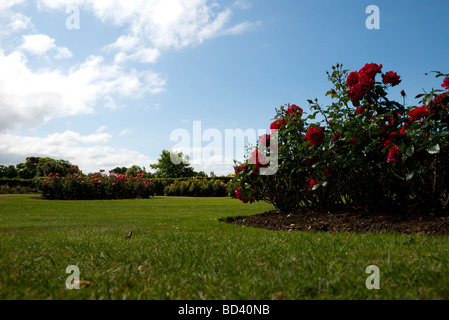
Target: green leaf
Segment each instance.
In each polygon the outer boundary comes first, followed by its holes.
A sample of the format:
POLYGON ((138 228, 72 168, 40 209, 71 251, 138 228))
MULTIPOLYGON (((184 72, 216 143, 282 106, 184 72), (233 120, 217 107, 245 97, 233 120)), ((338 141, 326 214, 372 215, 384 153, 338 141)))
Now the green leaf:
POLYGON ((449 135, 449 130, 445 130, 441 132, 440 135, 441 137, 445 137, 449 135))
POLYGON ((407 173, 406 176, 406 181, 410 181, 413 177, 415 173, 414 171, 407 173))
POLYGON ((427 150, 429 154, 436 154, 440 153, 440 148, 439 144, 437 144, 433 146, 428 148, 427 150))
POLYGON ((427 94, 423 99, 423 101, 424 105, 429 106, 432 101, 434 97, 433 94, 427 94))
POLYGON ((405 155, 408 157, 412 157, 414 153, 415 149, 413 145, 412 145, 408 147, 407 147, 405 151, 405 155))

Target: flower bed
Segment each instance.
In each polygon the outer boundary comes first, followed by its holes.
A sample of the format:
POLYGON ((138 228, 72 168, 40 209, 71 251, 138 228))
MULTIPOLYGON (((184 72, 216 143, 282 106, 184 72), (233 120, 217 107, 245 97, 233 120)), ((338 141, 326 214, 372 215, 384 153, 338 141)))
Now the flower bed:
POLYGON ((436 77, 445 77, 441 86, 446 90, 432 90, 416 97, 422 98, 420 106, 406 106, 406 93, 401 91, 400 103, 388 98, 388 88, 400 85, 401 77, 392 71, 382 73, 383 66, 371 63, 356 71, 343 70, 342 65, 333 66, 328 77, 334 87, 325 94, 332 98, 332 104, 324 108, 316 100, 308 100, 312 114, 306 115, 301 108, 295 105, 286 105, 277 110, 271 129, 278 130, 278 144, 273 144, 273 135, 261 137, 256 150, 252 151, 250 158, 243 163, 236 163, 235 170, 237 181, 236 197, 245 202, 264 200, 273 203, 278 210, 286 212, 315 208, 330 210, 348 206, 374 210, 381 208, 392 208, 410 204, 424 208, 429 212, 447 213, 449 198, 449 76, 435 71, 436 77), (272 146, 277 146, 278 169, 275 175, 265 176, 260 174, 261 165, 251 159, 260 153, 274 160, 275 152, 272 146), (319 114, 322 119, 318 122, 313 122, 319 114))

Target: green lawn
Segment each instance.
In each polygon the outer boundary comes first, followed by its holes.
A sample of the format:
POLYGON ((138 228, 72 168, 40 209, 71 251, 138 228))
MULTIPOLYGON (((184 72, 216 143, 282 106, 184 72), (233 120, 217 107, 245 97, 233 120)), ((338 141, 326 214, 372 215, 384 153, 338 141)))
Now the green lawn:
POLYGON ((263 203, 246 205, 229 198, 159 198, 144 200, 93 201, 47 201, 38 199, 36 195, 0 195, 0 299, 230 299, 449 299, 449 238, 432 236, 369 234, 345 234, 278 232, 244 227, 223 223, 221 218, 259 213, 273 209, 270 205, 263 203), (80 271, 80 280, 88 281, 88 285, 82 282, 80 290, 67 290, 65 283, 69 274, 65 269, 70 265, 76 265, 80 271), (377 265, 380 271, 380 290, 367 290, 365 283, 368 276, 365 271, 369 265, 377 265), (134 233, 129 241, 125 237, 131 229, 134 233))

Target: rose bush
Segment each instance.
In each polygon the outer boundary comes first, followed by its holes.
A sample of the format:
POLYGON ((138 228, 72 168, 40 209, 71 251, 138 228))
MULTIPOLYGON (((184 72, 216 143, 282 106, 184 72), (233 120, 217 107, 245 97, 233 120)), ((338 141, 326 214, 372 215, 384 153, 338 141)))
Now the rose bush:
POLYGON ((176 180, 171 184, 165 187, 165 195, 170 196, 177 196, 200 197, 223 197, 228 195, 227 184, 219 179, 195 178, 190 178, 185 180, 176 180))
POLYGON ((39 179, 38 186, 44 198, 49 199, 74 200, 113 199, 124 199, 149 198, 155 194, 153 180, 145 178, 143 173, 135 176, 120 174, 110 171, 108 176, 102 169, 100 172, 86 175, 79 173, 73 172, 64 177, 61 176, 57 173, 51 173, 47 176, 39 179))
POLYGON ((316 100, 308 100, 312 113, 308 116, 297 105, 286 105, 279 108, 269 129, 278 131, 278 143, 273 143, 273 134, 262 136, 255 150, 249 150, 250 157, 243 163, 235 163, 236 181, 236 197, 245 202, 264 200, 273 203, 280 211, 293 211, 310 208, 320 208, 330 210, 344 206, 362 207, 368 210, 408 205, 424 207, 434 212, 447 213, 449 198, 449 128, 449 76, 436 71, 436 77, 445 77, 441 86, 446 90, 433 90, 416 96, 422 99, 419 106, 406 106, 406 93, 401 90, 402 104, 389 98, 387 92, 390 87, 398 86, 403 81, 395 71, 382 72, 383 66, 370 62, 357 71, 343 70, 342 65, 333 66, 328 78, 334 87, 325 94, 333 100, 329 106, 323 107, 316 100), (253 160, 255 153, 259 159, 273 152, 276 145, 278 169, 274 175, 260 175, 260 166, 253 160), (313 123, 320 116, 320 121, 313 123))

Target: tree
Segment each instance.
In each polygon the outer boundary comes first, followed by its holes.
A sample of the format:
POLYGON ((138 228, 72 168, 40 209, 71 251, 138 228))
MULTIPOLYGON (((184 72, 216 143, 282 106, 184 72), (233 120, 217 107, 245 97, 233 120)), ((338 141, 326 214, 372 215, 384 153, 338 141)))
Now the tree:
POLYGON ((3 165, 0 165, 0 178, 5 178, 6 176, 6 170, 8 168, 3 165))
POLYGON ((126 167, 117 167, 112 170, 112 171, 117 174, 123 174, 123 175, 127 173, 125 172, 129 169, 126 167))
POLYGON ((37 164, 35 177, 40 177, 49 175, 51 173, 57 173, 62 176, 66 176, 67 174, 75 172, 80 170, 72 170, 72 168, 78 168, 72 165, 69 161, 63 160, 55 160, 51 158, 40 158, 37 164))
POLYGON ((196 173, 187 161, 189 160, 188 156, 184 156, 182 152, 177 153, 171 152, 167 150, 163 150, 161 154, 157 164, 150 165, 151 169, 156 169, 155 178, 172 178, 191 177, 195 176, 196 173), (171 160, 182 160, 178 165, 173 162, 180 162, 171 160))
POLYGON ((139 174, 143 173, 145 176, 146 172, 145 169, 143 169, 140 167, 136 165, 133 165, 133 166, 127 169, 125 173, 126 175, 131 176, 137 176, 139 174))
POLYGON ((9 165, 5 170, 5 176, 8 178, 12 179, 17 177, 18 175, 18 173, 16 169, 13 165, 9 165))

